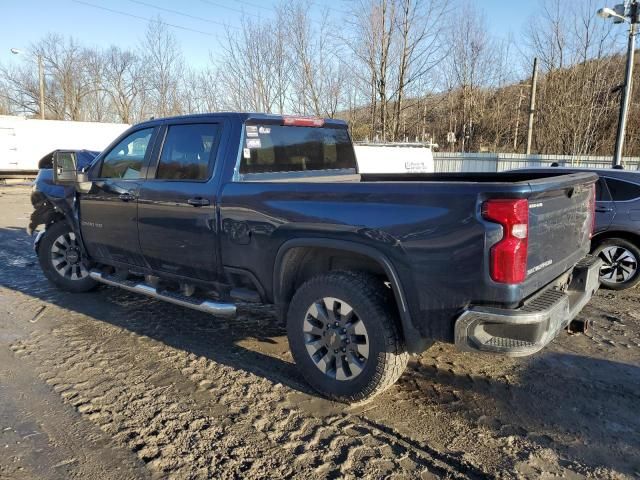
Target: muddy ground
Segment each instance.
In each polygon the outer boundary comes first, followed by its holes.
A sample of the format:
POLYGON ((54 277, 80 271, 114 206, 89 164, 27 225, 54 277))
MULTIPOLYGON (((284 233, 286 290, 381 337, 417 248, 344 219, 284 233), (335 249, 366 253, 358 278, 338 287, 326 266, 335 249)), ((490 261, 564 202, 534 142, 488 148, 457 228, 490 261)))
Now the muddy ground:
POLYGON ((640 290, 599 293, 581 314, 595 321, 595 327, 585 335, 561 335, 542 353, 530 358, 514 359, 457 352, 451 345, 437 344, 413 360, 397 385, 366 406, 350 408, 318 398, 303 382, 291 362, 283 327, 269 309, 245 310, 235 320, 223 320, 108 287, 86 294, 65 294, 48 285, 40 271, 25 229, 30 211, 28 186, 0 186, 0 478, 89 478, 341 478, 631 478, 640 476, 640 290))

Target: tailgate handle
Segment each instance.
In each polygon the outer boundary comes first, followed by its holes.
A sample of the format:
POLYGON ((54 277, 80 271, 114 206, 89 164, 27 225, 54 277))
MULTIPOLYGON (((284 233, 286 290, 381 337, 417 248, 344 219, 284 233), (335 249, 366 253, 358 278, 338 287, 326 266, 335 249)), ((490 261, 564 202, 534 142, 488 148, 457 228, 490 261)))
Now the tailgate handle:
POLYGON ((191 198, 187 200, 187 203, 193 206, 197 207, 206 206, 210 205, 210 201, 208 199, 200 197, 194 197, 196 198, 191 198))
POLYGON ((601 213, 613 212, 613 208, 611 207, 600 206, 596 206, 595 211, 601 213))

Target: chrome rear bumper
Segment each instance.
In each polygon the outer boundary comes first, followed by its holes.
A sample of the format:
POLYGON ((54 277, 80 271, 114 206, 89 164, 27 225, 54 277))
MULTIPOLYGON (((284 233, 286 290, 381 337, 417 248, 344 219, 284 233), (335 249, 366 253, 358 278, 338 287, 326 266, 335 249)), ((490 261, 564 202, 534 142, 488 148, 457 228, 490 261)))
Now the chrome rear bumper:
POLYGON ((568 325, 579 313, 599 287, 599 272, 602 261, 596 257, 587 256, 574 267, 571 282, 565 292, 550 288, 532 297, 522 307, 515 309, 504 309, 480 306, 469 307, 457 319, 455 325, 455 344, 459 349, 469 351, 480 351, 498 353, 510 356, 524 356, 532 354, 540 350, 555 338, 559 331, 568 325))

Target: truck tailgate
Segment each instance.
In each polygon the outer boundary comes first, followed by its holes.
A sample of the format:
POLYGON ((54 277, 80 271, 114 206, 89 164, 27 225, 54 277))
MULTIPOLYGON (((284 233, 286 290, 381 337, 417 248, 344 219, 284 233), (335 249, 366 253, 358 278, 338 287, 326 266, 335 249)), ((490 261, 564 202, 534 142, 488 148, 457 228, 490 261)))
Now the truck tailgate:
POLYGON ((594 214, 594 186, 595 176, 588 177, 583 174, 576 174, 553 177, 531 181, 532 194, 529 198, 529 245, 527 265, 527 279, 537 276, 544 277, 544 281, 550 281, 555 274, 560 274, 570 264, 575 263, 589 251, 594 214))

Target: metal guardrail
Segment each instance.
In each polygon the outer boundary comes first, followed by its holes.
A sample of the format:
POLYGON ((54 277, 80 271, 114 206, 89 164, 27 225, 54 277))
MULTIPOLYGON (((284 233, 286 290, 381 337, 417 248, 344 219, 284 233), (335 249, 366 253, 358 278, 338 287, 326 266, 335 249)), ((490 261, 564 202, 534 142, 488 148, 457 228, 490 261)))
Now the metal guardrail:
MULTIPOLYGON (((579 156, 561 155, 542 155, 479 153, 460 153, 434 152, 434 167, 436 172, 496 172, 518 168, 549 167, 554 161, 564 167, 611 168, 612 156, 591 156, 583 155, 579 156)), ((640 170, 640 157, 624 157, 623 162, 625 170, 640 170)))
POLYGON ((0 181, 8 179, 21 179, 30 180, 35 179, 38 173, 38 170, 0 170, 0 181))

